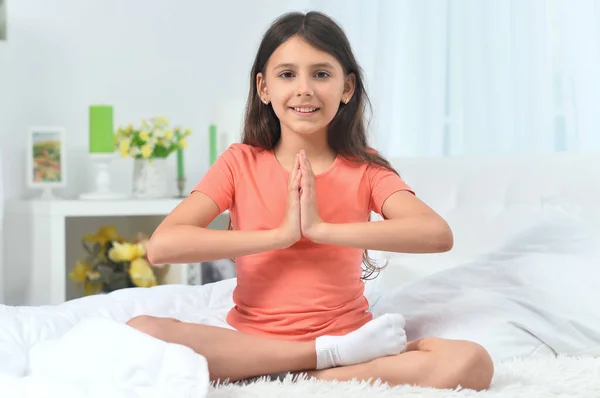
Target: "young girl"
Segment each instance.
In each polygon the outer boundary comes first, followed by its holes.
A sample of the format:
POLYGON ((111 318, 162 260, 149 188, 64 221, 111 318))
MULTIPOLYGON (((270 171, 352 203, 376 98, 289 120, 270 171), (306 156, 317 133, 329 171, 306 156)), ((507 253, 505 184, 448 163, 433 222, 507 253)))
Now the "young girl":
POLYGON ((188 346, 207 358, 212 380, 236 380, 282 372, 302 372, 323 380, 380 379, 391 384, 411 384, 444 388, 487 389, 493 374, 492 360, 482 347, 470 342, 427 338, 407 343, 401 314, 389 314, 373 319, 364 296, 363 262, 369 274, 377 270, 366 255, 366 250, 420 253, 448 251, 452 246, 452 233, 444 220, 418 199, 387 161, 367 145, 363 111, 367 101, 362 76, 345 34, 330 18, 317 12, 286 14, 274 22, 262 40, 253 66, 242 143, 228 147, 189 195, 157 228, 147 247, 151 263, 185 263, 227 258, 236 259, 237 285, 233 295, 234 305, 221 325, 190 324, 171 319, 142 316, 130 320, 128 324, 159 339, 188 346), (205 227, 218 215, 229 208, 232 230, 210 230, 205 227), (385 221, 368 222, 371 210, 382 215, 385 221))

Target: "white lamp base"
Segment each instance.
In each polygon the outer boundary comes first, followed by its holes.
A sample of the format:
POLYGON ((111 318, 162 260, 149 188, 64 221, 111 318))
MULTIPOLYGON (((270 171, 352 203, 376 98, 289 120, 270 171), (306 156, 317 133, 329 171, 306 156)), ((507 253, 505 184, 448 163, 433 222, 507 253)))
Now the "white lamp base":
POLYGON ((124 199, 128 197, 127 195, 110 191, 110 179, 109 166, 115 155, 111 153, 104 154, 98 153, 93 153, 89 155, 94 164, 95 184, 95 191, 81 194, 78 197, 83 200, 111 200, 124 199))

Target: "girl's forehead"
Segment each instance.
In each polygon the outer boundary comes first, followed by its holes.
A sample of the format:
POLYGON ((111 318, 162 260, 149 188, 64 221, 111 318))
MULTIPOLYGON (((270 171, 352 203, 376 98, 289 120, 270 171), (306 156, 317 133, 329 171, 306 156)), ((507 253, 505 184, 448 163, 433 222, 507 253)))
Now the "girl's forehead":
POLYGON ((269 58, 268 65, 271 68, 277 68, 283 66, 291 67, 292 66, 300 67, 311 66, 318 66, 336 68, 341 68, 340 64, 334 56, 323 50, 315 47, 301 38, 294 36, 283 43, 277 48, 269 58))

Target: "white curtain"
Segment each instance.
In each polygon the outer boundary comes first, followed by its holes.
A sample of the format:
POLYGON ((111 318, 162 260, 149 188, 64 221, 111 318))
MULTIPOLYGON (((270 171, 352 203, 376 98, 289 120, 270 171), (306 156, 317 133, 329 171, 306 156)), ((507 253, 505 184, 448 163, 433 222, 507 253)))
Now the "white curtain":
POLYGON ((401 0, 359 1, 313 0, 309 5, 327 13, 343 25, 367 76, 368 89, 373 103, 374 113, 373 135, 376 146, 388 156, 424 156, 470 154, 600 151, 600 0, 401 0))

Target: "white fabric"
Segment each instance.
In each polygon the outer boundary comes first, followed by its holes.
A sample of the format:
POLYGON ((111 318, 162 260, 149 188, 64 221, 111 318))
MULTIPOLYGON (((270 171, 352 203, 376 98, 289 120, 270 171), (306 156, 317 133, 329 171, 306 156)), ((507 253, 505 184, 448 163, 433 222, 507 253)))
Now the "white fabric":
POLYGON ((127 398, 171 396, 205 397, 209 382, 208 369, 205 359, 188 348, 172 344, 167 344, 147 336, 125 325, 126 321, 140 314, 178 318, 183 321, 222 326, 225 314, 233 304, 231 296, 235 280, 227 280, 218 284, 201 286, 168 285, 149 289, 127 289, 104 295, 92 296, 68 302, 58 306, 32 307, 18 307, 0 306, 0 359, 0 396, 22 397, 34 391, 44 391, 44 395, 28 395, 53 397, 88 396, 95 397, 110 396, 127 398), (11 395, 3 395, 2 391, 9 391, 11 395))
POLYGON ((550 206, 567 206, 577 213, 576 208, 587 209, 592 212, 600 205, 600 152, 588 154, 561 154, 526 156, 504 156, 484 157, 474 156, 419 158, 391 158, 391 162, 411 187, 415 189, 417 196, 428 204, 448 221, 454 233, 454 247, 450 252, 438 254, 385 254, 389 259, 389 266, 378 283, 386 289, 392 289, 407 282, 418 279, 435 272, 468 262, 497 248, 513 235, 530 225, 535 214, 550 206))
POLYGON ((423 156, 506 153, 546 153, 558 151, 582 152, 600 149, 600 114, 596 106, 600 99, 600 0, 452 1, 421 0, 415 1, 310 0, 310 7, 328 13, 343 26, 365 72, 368 90, 374 107, 374 122, 372 126, 376 144, 387 156, 423 156))
POLYGON ((600 281, 600 223, 588 221, 558 209, 547 209, 529 219, 530 225, 503 244, 499 248, 457 267, 445 270, 409 283, 383 295, 374 308, 375 315, 390 312, 399 312, 405 316, 407 323, 407 336, 409 340, 429 336, 462 339, 478 342, 488 350, 496 362, 516 357, 528 357, 545 345, 558 354, 600 356, 600 313, 597 309, 600 281))

